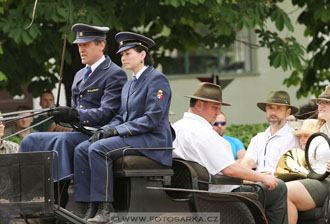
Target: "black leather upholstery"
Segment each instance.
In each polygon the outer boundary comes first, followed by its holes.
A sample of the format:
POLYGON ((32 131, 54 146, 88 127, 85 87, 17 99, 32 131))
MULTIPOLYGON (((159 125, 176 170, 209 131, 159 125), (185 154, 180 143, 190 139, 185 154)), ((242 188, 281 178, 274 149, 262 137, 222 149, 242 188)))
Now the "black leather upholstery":
POLYGON ((299 224, 327 224, 330 217, 329 216, 330 212, 329 201, 329 194, 324 203, 322 207, 315 208, 307 211, 299 212, 298 221, 299 224))
POLYGON ((115 160, 113 166, 113 171, 116 176, 169 176, 173 175, 173 171, 171 167, 165 166, 144 156, 136 155, 128 155, 115 160))
POLYGON ((242 184, 242 180, 234 178, 225 177, 220 175, 209 175, 207 169, 195 162, 178 159, 173 159, 173 166, 174 174, 171 179, 171 188, 189 189, 198 190, 196 191, 168 191, 167 194, 171 197, 177 199, 192 198, 194 209, 198 212, 220 212, 220 223, 264 223, 266 218, 261 204, 257 200, 258 197, 256 193, 252 192, 239 192, 219 193, 207 192, 209 184, 242 184))

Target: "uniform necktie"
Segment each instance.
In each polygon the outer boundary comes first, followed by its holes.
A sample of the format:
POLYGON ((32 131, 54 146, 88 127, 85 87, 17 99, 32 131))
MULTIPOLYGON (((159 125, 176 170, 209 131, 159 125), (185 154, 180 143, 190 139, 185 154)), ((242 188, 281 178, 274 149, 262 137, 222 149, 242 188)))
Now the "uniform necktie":
POLYGON ((92 72, 91 67, 87 66, 86 71, 84 75, 84 81, 85 83, 90 73, 92 72))
POLYGON ((132 79, 131 86, 130 84, 129 94, 131 95, 133 92, 134 91, 137 80, 136 76, 133 76, 132 79))

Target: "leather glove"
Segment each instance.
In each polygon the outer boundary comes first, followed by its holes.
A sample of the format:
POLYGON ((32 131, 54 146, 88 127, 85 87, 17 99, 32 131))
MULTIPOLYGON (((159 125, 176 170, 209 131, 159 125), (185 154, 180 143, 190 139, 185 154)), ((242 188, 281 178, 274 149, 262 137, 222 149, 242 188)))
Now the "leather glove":
POLYGON ((114 128, 109 128, 108 130, 104 131, 104 135, 103 138, 108 138, 114 136, 118 136, 119 135, 118 131, 114 128))
POLYGON ((101 130, 97 130, 89 139, 90 142, 93 143, 103 138, 104 134, 104 130, 100 129, 101 130))
POLYGON ((55 108, 49 112, 49 116, 54 116, 54 120, 56 123, 63 122, 65 123, 76 122, 80 120, 79 118, 79 114, 77 110, 70 107, 64 106, 60 106, 56 107, 52 106, 49 108, 55 108))
POLYGON ((118 136, 119 134, 115 128, 110 128, 107 130, 106 131, 101 129, 95 132, 89 139, 89 141, 93 143, 99 140, 104 138, 108 138, 114 136, 118 136))

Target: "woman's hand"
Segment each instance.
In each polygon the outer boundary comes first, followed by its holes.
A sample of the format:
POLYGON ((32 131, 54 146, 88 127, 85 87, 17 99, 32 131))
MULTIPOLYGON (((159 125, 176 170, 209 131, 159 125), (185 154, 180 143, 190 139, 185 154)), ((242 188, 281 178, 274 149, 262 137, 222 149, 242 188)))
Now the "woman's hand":
POLYGON ((330 172, 330 159, 328 160, 327 161, 327 168, 326 166, 327 172, 330 172))

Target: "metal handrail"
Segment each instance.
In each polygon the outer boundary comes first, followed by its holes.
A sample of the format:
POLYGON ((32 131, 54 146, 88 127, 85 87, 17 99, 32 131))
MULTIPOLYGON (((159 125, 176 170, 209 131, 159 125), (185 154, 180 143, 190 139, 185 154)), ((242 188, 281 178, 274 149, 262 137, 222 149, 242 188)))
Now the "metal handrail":
POLYGON ((53 110, 49 108, 45 108, 47 109, 35 109, 29 110, 15 111, 13 112, 1 113, 2 118, 3 117, 7 116, 12 115, 23 113, 30 113, 39 112, 43 112, 53 110))
MULTIPOLYGON (((50 111, 54 109, 48 109, 43 111, 42 111, 32 114, 20 116, 16 116, 8 117, 4 118, 3 115, 0 115, 1 118, 0 119, 1 122, 6 123, 14 121, 25 118, 34 116, 39 115, 49 114, 47 113, 50 111), (7 122, 2 122, 5 121, 7 122)), ((32 113, 30 112, 18 111, 17 110, 18 114, 27 113, 32 113)))
POLYGON ((55 116, 51 116, 37 123, 26 128, 12 134, 3 138, 0 139, 3 140, 10 138, 19 134, 25 131, 33 128, 53 118, 55 116))

